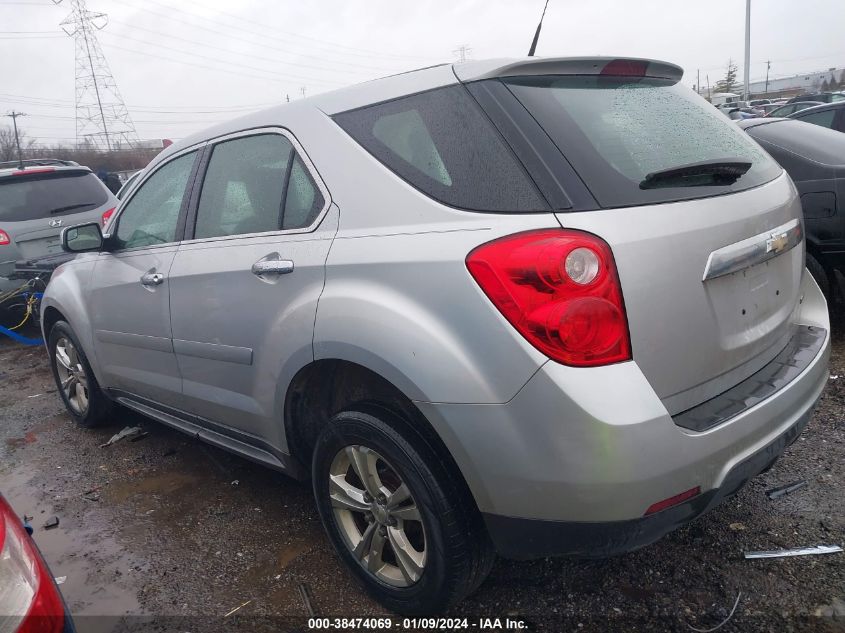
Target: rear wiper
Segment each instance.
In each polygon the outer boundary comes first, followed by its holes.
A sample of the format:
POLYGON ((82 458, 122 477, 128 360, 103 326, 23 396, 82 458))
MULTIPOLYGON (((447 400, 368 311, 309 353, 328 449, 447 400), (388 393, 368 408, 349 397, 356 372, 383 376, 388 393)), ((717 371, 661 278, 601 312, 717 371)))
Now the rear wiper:
POLYGON ((67 211, 78 208, 89 206, 96 206, 97 203, 82 203, 56 208, 49 211, 50 214, 53 214, 67 211))
POLYGON ((741 159, 712 159, 673 167, 647 174, 639 184, 640 189, 680 186, 699 186, 728 185, 733 183, 748 171, 753 166, 751 162, 741 159))

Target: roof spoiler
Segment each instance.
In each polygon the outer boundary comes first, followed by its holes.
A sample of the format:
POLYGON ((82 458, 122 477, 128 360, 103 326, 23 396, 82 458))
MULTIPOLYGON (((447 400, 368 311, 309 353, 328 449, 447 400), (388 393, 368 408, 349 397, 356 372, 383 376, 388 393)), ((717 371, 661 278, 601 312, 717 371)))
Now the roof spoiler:
POLYGON ((543 75, 596 75, 664 79, 677 83, 683 77, 683 69, 677 65, 662 61, 636 58, 594 57, 542 58, 533 57, 516 60, 495 60, 457 64, 453 67, 458 78, 464 82, 496 78, 543 75))

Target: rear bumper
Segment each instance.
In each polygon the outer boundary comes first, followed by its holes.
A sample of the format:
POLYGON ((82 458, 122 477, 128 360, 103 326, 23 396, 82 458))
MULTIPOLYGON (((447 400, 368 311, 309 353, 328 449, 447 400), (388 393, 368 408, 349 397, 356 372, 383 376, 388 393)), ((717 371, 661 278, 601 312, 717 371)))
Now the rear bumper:
POLYGON ((583 369, 547 362, 510 402, 498 405, 416 403, 439 433, 460 468, 502 554, 521 558, 558 553, 605 555, 633 549, 649 543, 710 508, 772 462, 806 425, 813 407, 827 383, 830 336, 826 301, 808 273, 804 275, 801 288, 803 301, 793 323, 820 329, 825 335, 793 380, 756 400, 746 393, 742 410, 714 426, 696 430, 677 425, 635 362, 583 369), (685 504, 645 517, 646 510, 653 504, 698 486, 703 493, 685 504))
POLYGON ((796 423, 772 442, 735 466, 730 470, 719 488, 708 491, 686 502, 651 515, 625 521, 597 522, 565 522, 524 519, 491 514, 483 514, 489 534, 500 555, 514 559, 523 559, 563 555, 593 558, 611 556, 635 550, 656 541, 666 534, 702 515, 739 490, 751 479, 771 466, 789 445, 795 441, 806 426, 812 414, 810 409, 796 423))

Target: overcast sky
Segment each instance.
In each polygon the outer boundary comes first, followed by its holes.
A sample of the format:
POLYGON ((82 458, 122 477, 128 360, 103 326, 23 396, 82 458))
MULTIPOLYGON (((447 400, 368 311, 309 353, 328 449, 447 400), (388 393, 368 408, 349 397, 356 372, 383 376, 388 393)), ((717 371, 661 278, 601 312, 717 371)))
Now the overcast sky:
MULTIPOLYGON (((289 98, 301 98, 302 86, 309 95, 392 73, 456 59, 459 45, 467 45, 472 59, 526 55, 544 0, 322 0, 315 2, 281 0, 88 0, 88 10, 108 13, 109 23, 97 36, 141 138, 181 138, 212 123, 289 98)), ((723 76, 728 57, 743 65, 744 0, 551 0, 536 54, 544 56, 612 55, 658 58, 677 63, 685 69, 684 83, 695 84, 697 68, 713 84, 723 76)), ((71 12, 71 0, 0 0, 0 114, 13 109, 28 113, 20 125, 41 143, 74 141, 74 44, 58 25, 71 12)), ((772 77, 845 66, 845 0, 752 0, 751 80, 766 76, 766 60, 770 60, 772 77)))

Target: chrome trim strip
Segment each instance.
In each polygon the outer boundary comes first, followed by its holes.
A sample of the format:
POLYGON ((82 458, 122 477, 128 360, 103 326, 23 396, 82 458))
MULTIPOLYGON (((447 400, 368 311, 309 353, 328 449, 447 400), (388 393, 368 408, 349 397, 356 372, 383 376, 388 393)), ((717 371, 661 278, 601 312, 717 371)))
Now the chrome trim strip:
POLYGON ((794 219, 770 231, 765 232, 714 251, 709 255, 703 276, 702 281, 706 281, 733 273, 767 261, 793 248, 801 243, 803 239, 803 232, 801 223, 799 219, 794 219))
POLYGON ((181 355, 245 365, 251 365, 253 358, 253 350, 250 348, 234 346, 177 339, 173 339, 173 347, 174 351, 177 355, 181 355))

